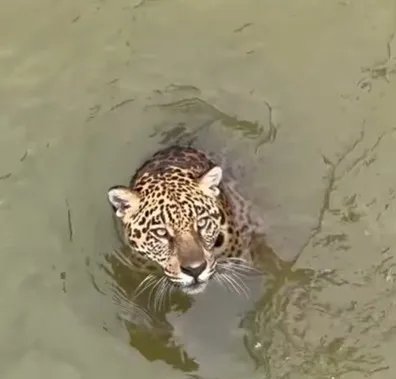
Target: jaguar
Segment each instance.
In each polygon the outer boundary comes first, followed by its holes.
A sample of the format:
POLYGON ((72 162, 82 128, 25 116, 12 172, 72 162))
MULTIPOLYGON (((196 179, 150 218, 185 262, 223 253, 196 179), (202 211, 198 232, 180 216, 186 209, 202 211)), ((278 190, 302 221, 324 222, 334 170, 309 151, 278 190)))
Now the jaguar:
POLYGON ((262 229, 262 221, 253 215, 252 204, 244 198, 236 188, 235 181, 208 153, 190 146, 175 145, 159 150, 147 160, 137 169, 128 186, 119 185, 108 188, 108 199, 113 209, 116 219, 120 221, 122 237, 130 251, 134 268, 145 272, 154 273, 173 287, 179 287, 184 293, 194 295, 204 291, 211 279, 238 289, 242 286, 231 273, 245 272, 251 268, 254 258, 251 252, 251 246, 257 231, 262 229))

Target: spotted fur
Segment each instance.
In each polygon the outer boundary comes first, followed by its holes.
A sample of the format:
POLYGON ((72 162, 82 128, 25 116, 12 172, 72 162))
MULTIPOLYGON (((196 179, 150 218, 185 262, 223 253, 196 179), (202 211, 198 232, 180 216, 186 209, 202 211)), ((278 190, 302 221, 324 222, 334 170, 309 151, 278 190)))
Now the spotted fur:
POLYGON ((152 271, 157 267, 173 283, 189 293, 202 292, 210 278, 216 273, 218 263, 230 257, 237 257, 249 260, 249 250, 254 222, 251 217, 250 206, 236 190, 233 182, 225 178, 223 171, 208 155, 191 147, 172 146, 156 153, 137 170, 128 187, 124 186, 116 186, 109 189, 108 196, 116 215, 120 219, 125 240, 132 249, 132 261, 137 268, 152 271))

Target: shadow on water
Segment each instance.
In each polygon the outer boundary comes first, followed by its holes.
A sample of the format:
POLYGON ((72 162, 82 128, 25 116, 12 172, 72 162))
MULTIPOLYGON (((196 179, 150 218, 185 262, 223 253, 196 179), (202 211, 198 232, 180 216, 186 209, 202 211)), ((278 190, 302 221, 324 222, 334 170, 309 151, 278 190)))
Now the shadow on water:
MULTIPOLYGON (((131 274, 131 269, 125 258, 128 253, 127 248, 122 248, 122 252, 107 254, 106 259, 108 266, 104 268, 109 276, 113 279, 116 284, 115 296, 119 303, 128 302, 133 305, 132 314, 138 309, 145 310, 136 317, 131 316, 131 312, 120 312, 120 316, 130 336, 130 345, 135 348, 150 361, 161 360, 174 367, 185 372, 198 372, 200 364, 185 350, 184 346, 176 341, 173 337, 173 326, 167 319, 168 313, 184 314, 193 307, 195 299, 177 291, 171 293, 158 308, 155 303, 155 289, 141 292, 138 297, 132 296, 146 275, 137 273, 131 274)), ((264 363, 260 357, 258 345, 264 347, 264 342, 258 343, 258 336, 253 337, 254 327, 258 320, 269 319, 274 315, 273 298, 287 282, 288 287, 307 285, 315 273, 311 270, 292 270, 291 263, 281 261, 262 239, 255 247, 255 254, 260 254, 263 258, 260 263, 262 277, 255 277, 261 282, 264 278, 265 286, 262 290, 264 295, 255 294, 259 300, 251 302, 252 309, 245 313, 241 318, 239 327, 246 331, 244 342, 246 348, 258 368, 264 363)), ((242 294, 234 294, 235 297, 242 294)))

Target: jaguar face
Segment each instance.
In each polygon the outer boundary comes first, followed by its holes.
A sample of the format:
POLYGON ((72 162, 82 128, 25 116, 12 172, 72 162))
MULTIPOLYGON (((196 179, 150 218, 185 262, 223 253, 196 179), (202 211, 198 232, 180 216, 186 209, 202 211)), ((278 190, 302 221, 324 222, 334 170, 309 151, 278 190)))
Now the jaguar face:
POLYGON ((178 168, 172 172, 168 172, 154 177, 147 176, 142 187, 139 191, 135 189, 122 186, 111 187, 108 192, 108 197, 117 217, 121 220, 126 240, 134 252, 145 259, 158 265, 169 282, 175 285, 188 294, 195 294, 203 291, 216 270, 216 258, 213 251, 220 232, 222 216, 219 199, 219 186, 222 176, 222 170, 217 165, 198 179, 192 179, 188 172, 178 168))

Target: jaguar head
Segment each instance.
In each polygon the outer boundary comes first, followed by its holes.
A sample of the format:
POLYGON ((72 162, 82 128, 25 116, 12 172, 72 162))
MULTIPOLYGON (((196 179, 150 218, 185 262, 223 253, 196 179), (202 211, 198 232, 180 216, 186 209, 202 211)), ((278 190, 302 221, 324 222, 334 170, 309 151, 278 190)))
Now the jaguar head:
POLYGON ((216 165, 200 177, 195 180, 188 170, 176 168, 172 171, 157 175, 144 174, 143 186, 134 189, 123 186, 116 186, 109 189, 108 197, 117 217, 121 220, 126 240, 135 254, 158 265, 168 281, 188 294, 195 294, 203 291, 216 270, 216 259, 214 251, 224 217, 219 199, 220 192, 219 187, 222 177, 222 169, 216 165))

